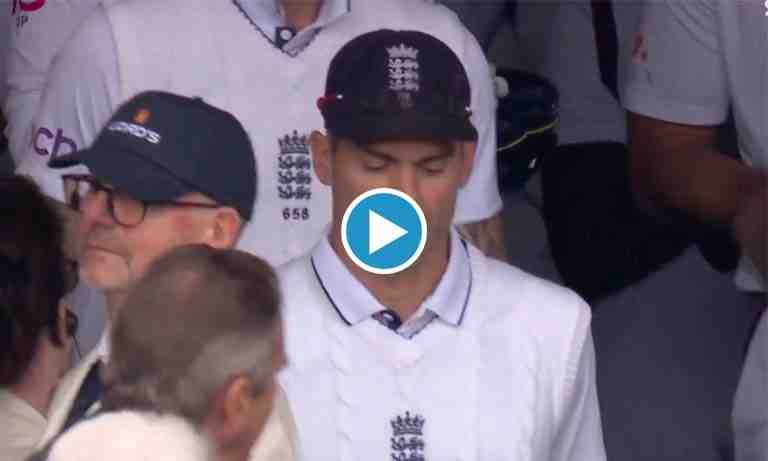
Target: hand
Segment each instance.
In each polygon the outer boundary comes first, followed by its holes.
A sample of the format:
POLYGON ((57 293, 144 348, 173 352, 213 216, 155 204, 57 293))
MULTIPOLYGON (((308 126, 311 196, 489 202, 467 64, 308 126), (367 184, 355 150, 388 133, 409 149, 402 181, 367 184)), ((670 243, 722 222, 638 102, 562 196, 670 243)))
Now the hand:
POLYGON ((768 227, 766 223, 768 216, 768 187, 764 184, 757 192, 748 197, 733 222, 733 233, 744 254, 748 256, 758 269, 762 277, 762 282, 768 282, 768 227))

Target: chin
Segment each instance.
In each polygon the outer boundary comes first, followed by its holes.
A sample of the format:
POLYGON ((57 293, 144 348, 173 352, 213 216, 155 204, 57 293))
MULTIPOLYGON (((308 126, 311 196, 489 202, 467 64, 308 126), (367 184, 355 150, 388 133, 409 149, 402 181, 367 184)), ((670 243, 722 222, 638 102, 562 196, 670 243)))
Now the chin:
POLYGON ((115 267, 115 265, 107 263, 103 261, 95 260, 83 257, 81 261, 80 274, 81 279, 88 285, 94 288, 102 290, 113 290, 121 287, 127 285, 126 277, 123 276, 124 270, 122 267, 115 267))

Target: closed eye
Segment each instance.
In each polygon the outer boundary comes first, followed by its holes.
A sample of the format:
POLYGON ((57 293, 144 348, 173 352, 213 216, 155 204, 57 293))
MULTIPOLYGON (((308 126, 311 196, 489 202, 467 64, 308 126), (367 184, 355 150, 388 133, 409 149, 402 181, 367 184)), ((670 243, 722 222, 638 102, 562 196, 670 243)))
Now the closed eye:
POLYGON ((363 163, 365 170, 370 171, 382 171, 388 166, 390 162, 382 159, 376 158, 369 158, 371 159, 366 159, 363 163))
POLYGON ((390 157, 376 152, 366 151, 363 160, 363 166, 365 170, 374 172, 377 171, 381 171, 387 168, 391 164, 396 161, 390 157))
POLYGON ((419 163, 420 168, 429 174, 437 174, 441 173, 445 170, 448 163, 449 158, 446 156, 442 156, 434 158, 419 163))

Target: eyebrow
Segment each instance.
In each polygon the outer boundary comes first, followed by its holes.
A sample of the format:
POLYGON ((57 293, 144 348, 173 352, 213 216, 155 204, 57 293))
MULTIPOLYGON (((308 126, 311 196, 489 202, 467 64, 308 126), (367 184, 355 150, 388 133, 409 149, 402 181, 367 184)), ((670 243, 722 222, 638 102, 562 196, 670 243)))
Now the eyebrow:
MULTIPOLYGON (((456 151, 452 143, 448 143, 440 145, 440 152, 418 161, 417 164, 429 163, 429 162, 453 156, 456 151)), ((393 163, 398 162, 399 159, 385 152, 378 151, 365 146, 358 146, 362 151, 368 154, 379 158, 382 160, 393 163)))
POLYGON ((379 151, 374 150, 368 147, 363 146, 359 146, 360 150, 370 155, 381 159, 390 162, 394 162, 398 161, 398 159, 387 153, 379 151))

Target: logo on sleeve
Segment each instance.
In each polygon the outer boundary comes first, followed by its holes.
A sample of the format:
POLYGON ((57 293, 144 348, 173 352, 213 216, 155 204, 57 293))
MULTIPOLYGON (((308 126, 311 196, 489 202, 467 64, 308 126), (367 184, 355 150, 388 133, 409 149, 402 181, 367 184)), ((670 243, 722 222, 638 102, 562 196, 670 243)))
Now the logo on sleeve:
POLYGON ((78 145, 72 137, 65 134, 63 129, 59 128, 54 130, 46 127, 33 127, 31 142, 31 146, 38 155, 43 156, 49 156, 53 159, 61 155, 69 154, 78 150, 78 145))

